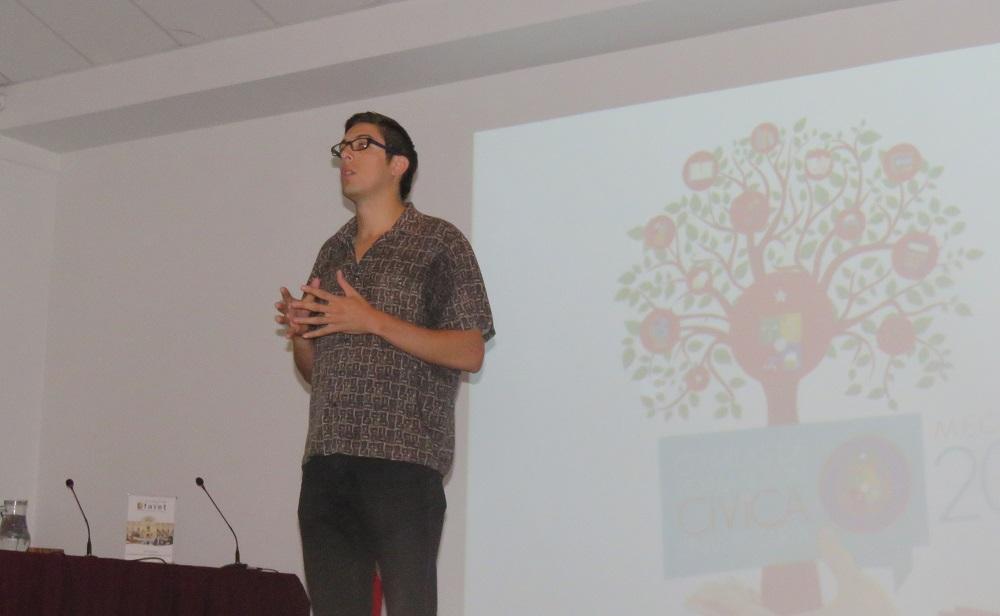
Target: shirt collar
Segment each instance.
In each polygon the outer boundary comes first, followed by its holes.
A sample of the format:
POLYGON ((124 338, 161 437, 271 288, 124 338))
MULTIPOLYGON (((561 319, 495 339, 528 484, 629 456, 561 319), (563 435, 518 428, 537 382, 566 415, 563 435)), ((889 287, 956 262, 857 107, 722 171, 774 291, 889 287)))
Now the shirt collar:
MULTIPOLYGON (((410 235, 418 233, 420 220, 422 215, 411 202, 406 202, 404 211, 382 237, 390 236, 398 232, 410 235)), ((354 239, 357 233, 358 220, 356 214, 344 226, 338 234, 340 242, 353 247, 354 239)))

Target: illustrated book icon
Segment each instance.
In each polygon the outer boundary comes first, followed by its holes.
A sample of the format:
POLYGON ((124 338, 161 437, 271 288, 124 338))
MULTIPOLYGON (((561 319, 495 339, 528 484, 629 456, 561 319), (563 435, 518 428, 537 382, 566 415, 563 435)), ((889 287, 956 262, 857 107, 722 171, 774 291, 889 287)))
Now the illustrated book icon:
POLYGON ((150 559, 161 559, 168 563, 173 562, 173 550, 175 523, 176 497, 139 496, 130 494, 128 498, 128 506, 125 549, 125 560, 150 559))

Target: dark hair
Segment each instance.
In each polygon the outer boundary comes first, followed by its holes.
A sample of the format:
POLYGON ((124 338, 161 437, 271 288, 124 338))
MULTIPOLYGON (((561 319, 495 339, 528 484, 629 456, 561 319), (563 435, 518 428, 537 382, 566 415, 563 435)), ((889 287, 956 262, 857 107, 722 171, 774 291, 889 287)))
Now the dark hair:
POLYGON ((345 133, 357 124, 366 123, 374 125, 381 131, 386 147, 387 156, 399 155, 408 159, 409 163, 408 169, 404 172, 399 185, 400 196, 404 201, 409 195, 413 180, 418 164, 418 158, 413 142, 404 128, 396 121, 384 115, 369 111, 354 114, 345 123, 345 133))

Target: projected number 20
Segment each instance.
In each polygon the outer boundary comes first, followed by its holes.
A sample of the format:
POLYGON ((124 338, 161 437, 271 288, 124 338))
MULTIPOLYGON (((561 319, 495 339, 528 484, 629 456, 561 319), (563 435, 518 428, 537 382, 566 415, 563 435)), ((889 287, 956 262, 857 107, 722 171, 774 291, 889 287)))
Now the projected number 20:
POLYGON ((977 480, 987 504, 994 513, 1000 515, 1000 479, 1000 441, 996 441, 988 447, 981 459, 977 455, 970 447, 952 446, 942 451, 935 460, 935 466, 941 467, 946 458, 956 458, 962 466, 962 482, 941 515, 941 522, 959 522, 977 519, 977 514, 968 512, 968 507, 961 504, 968 501, 967 495, 971 490, 974 494, 977 480))

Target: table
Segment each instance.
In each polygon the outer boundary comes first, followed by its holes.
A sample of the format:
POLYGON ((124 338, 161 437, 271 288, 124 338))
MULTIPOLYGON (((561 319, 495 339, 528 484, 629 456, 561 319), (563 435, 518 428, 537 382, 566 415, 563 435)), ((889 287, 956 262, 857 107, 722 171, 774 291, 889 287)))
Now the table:
POLYGON ((309 616, 309 601, 301 583, 295 575, 234 568, 216 568, 102 558, 0 551, 0 616, 254 616, 309 616))

